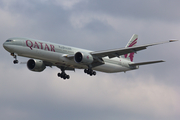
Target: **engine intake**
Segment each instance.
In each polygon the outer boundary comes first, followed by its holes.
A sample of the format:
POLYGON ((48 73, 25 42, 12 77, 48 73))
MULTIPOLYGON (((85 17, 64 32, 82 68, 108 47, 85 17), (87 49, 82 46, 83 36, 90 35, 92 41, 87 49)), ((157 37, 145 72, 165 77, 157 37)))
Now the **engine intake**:
POLYGON ((91 54, 87 53, 77 52, 75 55, 74 60, 75 58, 75 62, 83 64, 91 64, 93 61, 93 56, 91 54))
POLYGON ((43 71, 46 67, 42 60, 33 59, 29 59, 31 60, 28 60, 27 65, 28 69, 32 71, 39 72, 43 71))

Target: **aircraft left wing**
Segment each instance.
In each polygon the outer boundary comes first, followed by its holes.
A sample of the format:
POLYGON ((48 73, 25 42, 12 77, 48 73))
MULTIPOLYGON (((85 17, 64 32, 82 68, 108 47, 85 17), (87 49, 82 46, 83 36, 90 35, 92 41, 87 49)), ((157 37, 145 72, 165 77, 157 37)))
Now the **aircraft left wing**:
POLYGON ((136 53, 138 51, 146 49, 147 47, 156 45, 166 43, 178 41, 179 40, 170 40, 168 41, 157 43, 144 45, 131 47, 122 48, 118 49, 108 50, 103 51, 91 52, 91 55, 95 56, 99 58, 105 57, 108 56, 109 58, 118 57, 121 55, 124 55, 130 53, 134 53, 132 52, 136 53))

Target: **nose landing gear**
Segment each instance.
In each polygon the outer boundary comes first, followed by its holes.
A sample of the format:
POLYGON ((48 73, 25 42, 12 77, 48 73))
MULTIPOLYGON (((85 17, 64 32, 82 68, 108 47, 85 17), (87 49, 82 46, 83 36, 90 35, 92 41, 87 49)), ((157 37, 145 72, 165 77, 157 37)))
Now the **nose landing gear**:
POLYGON ((15 59, 13 62, 14 64, 18 64, 19 61, 17 59, 17 54, 15 53, 11 53, 11 54, 15 59))

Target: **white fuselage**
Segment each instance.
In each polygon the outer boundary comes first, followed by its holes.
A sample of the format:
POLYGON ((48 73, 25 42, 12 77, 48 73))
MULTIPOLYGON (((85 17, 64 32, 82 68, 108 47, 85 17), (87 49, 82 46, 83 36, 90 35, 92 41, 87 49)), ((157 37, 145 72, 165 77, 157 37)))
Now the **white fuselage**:
MULTIPOLYGON (((80 51, 83 52, 87 52, 89 53, 93 51, 72 47, 59 44, 49 43, 51 42, 46 42, 38 40, 26 38, 10 38, 12 39, 8 39, 3 45, 4 47, 8 52, 18 54, 16 55, 30 58, 39 59, 48 62, 52 63, 52 66, 64 65, 80 69, 85 69, 89 66, 81 64, 80 64, 76 62, 75 61, 74 59, 70 59, 64 56, 69 55, 73 55, 78 52, 80 51)), ((119 59, 118 57, 109 59, 108 57, 105 57, 103 58, 104 64, 98 66, 93 68, 93 70, 97 70, 98 71, 111 73, 116 72, 128 71, 129 70, 138 69, 133 67, 133 68, 129 66, 129 63, 133 63, 121 57, 119 59)))

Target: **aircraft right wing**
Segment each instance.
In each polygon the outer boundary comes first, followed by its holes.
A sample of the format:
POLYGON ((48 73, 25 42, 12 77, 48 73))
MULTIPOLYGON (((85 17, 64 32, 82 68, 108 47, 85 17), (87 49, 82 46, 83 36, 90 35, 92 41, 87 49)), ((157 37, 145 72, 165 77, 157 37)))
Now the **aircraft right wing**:
POLYGON ((146 49, 147 47, 156 45, 166 43, 178 41, 179 40, 171 40, 167 41, 158 43, 143 45, 139 46, 129 47, 119 49, 107 50, 103 51, 91 52, 91 56, 92 55, 96 57, 100 58, 108 56, 109 58, 118 57, 121 55, 123 55, 134 52, 135 53, 138 51, 146 49))

